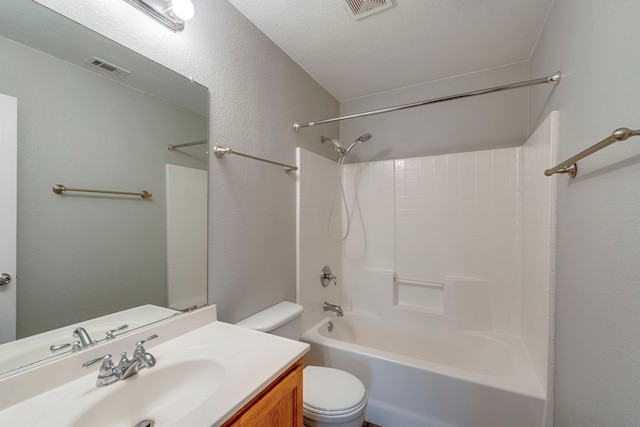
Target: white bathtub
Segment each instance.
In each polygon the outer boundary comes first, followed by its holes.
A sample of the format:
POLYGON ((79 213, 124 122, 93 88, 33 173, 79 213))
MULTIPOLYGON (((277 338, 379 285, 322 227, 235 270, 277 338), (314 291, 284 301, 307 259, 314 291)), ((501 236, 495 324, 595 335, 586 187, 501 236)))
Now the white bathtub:
POLYGON ((539 427, 543 425, 545 395, 534 373, 523 345, 518 338, 481 333, 451 331, 427 332, 423 330, 410 334, 401 329, 394 329, 379 319, 346 313, 344 318, 331 317, 325 319, 302 335, 301 340, 311 344, 311 350, 305 357, 305 364, 329 366, 347 371, 361 379, 367 388, 369 399, 366 416, 367 420, 386 427, 454 427, 539 427), (329 320, 334 324, 332 333, 328 331, 329 320))

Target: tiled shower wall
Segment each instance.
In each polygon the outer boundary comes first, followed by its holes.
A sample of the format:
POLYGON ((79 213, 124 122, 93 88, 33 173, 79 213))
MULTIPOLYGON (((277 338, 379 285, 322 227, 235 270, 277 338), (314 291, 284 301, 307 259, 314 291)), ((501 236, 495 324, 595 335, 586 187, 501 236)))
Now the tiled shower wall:
POLYGON ((460 329, 483 329, 516 334, 520 327, 520 226, 518 162, 519 148, 503 149, 348 165, 345 180, 349 203, 352 207, 352 231, 344 247, 343 266, 345 292, 351 296, 347 302, 356 300, 348 286, 357 282, 362 269, 390 270, 396 272, 398 280, 444 285, 446 278, 472 278, 486 281, 488 286, 478 287, 486 302, 481 313, 470 298, 459 298, 457 306, 450 305, 438 319, 455 322, 460 329))

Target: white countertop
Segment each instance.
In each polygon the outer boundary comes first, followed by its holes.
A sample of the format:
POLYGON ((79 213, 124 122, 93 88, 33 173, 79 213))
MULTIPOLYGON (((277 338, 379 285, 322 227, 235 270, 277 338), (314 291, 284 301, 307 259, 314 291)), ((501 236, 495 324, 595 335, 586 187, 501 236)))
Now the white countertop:
MULTIPOLYGON (((91 424, 118 425, 109 421, 111 414, 119 414, 118 419, 130 417, 126 424, 132 426, 153 414, 136 413, 135 396, 131 408, 109 407, 110 412, 102 410, 116 393, 126 393, 136 379, 142 384, 143 377, 185 360, 199 352, 210 353, 224 368, 222 374, 210 379, 218 385, 209 389, 185 416, 156 419, 156 426, 218 426, 234 414, 308 351, 308 344, 247 329, 215 320, 215 305, 145 327, 109 342, 70 355, 0 380, 0 393, 3 397, 0 407, 0 426, 70 426, 77 422, 78 413, 88 408, 100 408, 91 424), (161 337, 144 344, 147 351, 155 356, 157 363, 155 367, 141 370, 137 375, 108 386, 99 388, 95 386, 99 366, 83 369, 82 362, 108 354, 117 355, 123 351, 133 352, 135 342, 155 333, 161 337)), ((199 375, 195 367, 188 375, 199 375)), ((200 384, 207 382, 208 378, 199 378, 200 384)), ((115 364, 119 358, 113 357, 115 364)), ((179 382, 179 378, 171 380, 179 382)))

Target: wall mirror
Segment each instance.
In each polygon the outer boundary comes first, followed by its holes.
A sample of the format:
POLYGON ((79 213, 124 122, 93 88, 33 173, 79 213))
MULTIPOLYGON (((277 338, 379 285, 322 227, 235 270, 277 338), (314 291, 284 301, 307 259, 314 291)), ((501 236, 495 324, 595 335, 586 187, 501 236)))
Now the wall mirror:
POLYGON ((7 339, 0 346, 0 375, 72 349, 71 345, 52 352, 49 345, 63 345, 79 340, 72 334, 77 325, 85 327, 93 341, 106 339, 106 331, 121 328, 112 334, 125 333, 148 322, 159 320, 206 304, 207 274, 206 238, 208 147, 208 89, 34 2, 22 0, 2 0, 0 13, 0 93, 17 98, 17 273, 11 285, 16 287, 16 340, 7 339), (56 183, 71 188, 129 192, 148 191, 152 196, 146 199, 134 195, 76 192, 53 193, 56 183), (202 142, 170 150, 168 146, 202 142), (56 331, 51 341, 42 339, 56 331))

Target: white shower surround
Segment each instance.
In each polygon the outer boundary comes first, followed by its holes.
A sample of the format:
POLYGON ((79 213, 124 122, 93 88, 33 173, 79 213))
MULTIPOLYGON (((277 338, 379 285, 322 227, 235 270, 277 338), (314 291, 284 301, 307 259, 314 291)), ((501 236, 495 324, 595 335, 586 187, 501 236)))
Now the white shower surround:
MULTIPOLYGON (((325 226, 329 208, 326 204, 335 189, 335 163, 300 150, 299 206, 298 299, 305 307, 303 331, 322 320, 321 303, 329 297, 333 303, 341 303, 346 311, 404 323, 406 329, 435 328, 441 331, 481 331, 508 335, 522 341, 540 387, 547 396, 552 396, 554 321, 553 304, 554 290, 555 178, 546 178, 541 172, 555 162, 557 123, 557 112, 553 112, 523 147, 347 165, 345 183, 352 215, 351 234, 343 245, 338 265, 332 267, 339 277, 338 296, 335 288, 323 289, 314 278, 322 263, 328 255, 335 259, 336 247, 327 247, 325 226), (442 303, 429 306, 428 296, 413 310, 395 303, 394 287, 402 280, 435 284, 442 287, 442 303), (400 279, 394 286, 394 272, 400 279)), ((544 416, 545 425, 551 425, 552 409, 548 398, 544 416)))
POLYGON ((445 276, 476 278, 490 282, 491 309, 490 321, 478 326, 478 317, 461 315, 456 318, 462 329, 490 329, 496 332, 516 334, 520 331, 520 305, 519 301, 520 257, 518 147, 495 150, 416 158, 354 164, 348 166, 345 174, 348 196, 353 212, 352 232, 343 247, 344 303, 357 311, 361 309, 357 292, 353 296, 349 285, 360 282, 361 269, 396 271, 399 278, 428 283, 444 283, 445 276), (357 182, 357 204, 354 191, 357 182))

